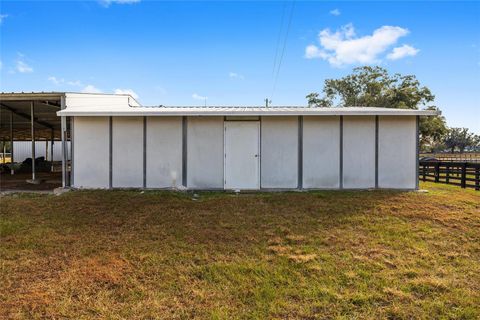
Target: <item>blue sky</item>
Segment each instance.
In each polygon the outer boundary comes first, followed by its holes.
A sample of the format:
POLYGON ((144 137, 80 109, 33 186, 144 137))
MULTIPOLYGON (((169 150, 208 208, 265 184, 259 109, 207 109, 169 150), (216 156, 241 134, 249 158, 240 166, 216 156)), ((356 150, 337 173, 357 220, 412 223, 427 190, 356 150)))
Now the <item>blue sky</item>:
POLYGON ((120 0, 95 1, 32 1, 0 1, 0 81, 1 91, 69 91, 134 92, 143 105, 203 105, 206 96, 208 105, 261 105, 265 97, 271 97, 274 105, 305 105, 305 94, 321 90, 325 79, 345 76, 356 66, 367 64, 384 66, 393 73, 414 74, 437 95, 435 103, 441 108, 450 126, 465 126, 480 134, 480 2, 357 2, 295 2, 291 18, 292 2, 199 2, 179 2, 120 0), (275 55, 278 61, 284 52, 278 75, 274 68, 275 55), (281 30, 282 13, 284 17, 281 30))

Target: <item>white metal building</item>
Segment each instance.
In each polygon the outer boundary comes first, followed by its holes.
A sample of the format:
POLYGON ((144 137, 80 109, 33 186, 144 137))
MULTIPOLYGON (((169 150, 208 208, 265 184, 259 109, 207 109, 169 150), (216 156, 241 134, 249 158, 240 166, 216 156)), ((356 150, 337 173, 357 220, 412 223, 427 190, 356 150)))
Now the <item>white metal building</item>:
MULTIPOLYGON (((78 188, 165 188, 266 190, 301 189, 358 189, 379 188, 414 189, 418 187, 418 120, 420 116, 435 116, 437 111, 359 107, 337 108, 281 107, 143 107, 129 95, 63 93, 0 93, 0 104, 9 116, 4 118, 2 111, 0 132, 3 139, 21 136, 22 141, 29 137, 28 129, 31 124, 31 140, 35 141, 35 133, 61 140, 63 185, 78 188), (25 123, 30 116, 31 122, 25 123)), ((32 154, 36 150, 32 143, 32 154)))
POLYGON ((56 113, 62 117, 70 117, 72 134, 72 163, 71 186, 79 188, 160 188, 269 190, 278 189, 355 189, 378 188, 415 189, 418 185, 418 116, 436 115, 436 111, 428 111, 357 107, 345 108, 271 107, 142 107, 130 96, 89 95, 66 93, 62 110, 56 113))

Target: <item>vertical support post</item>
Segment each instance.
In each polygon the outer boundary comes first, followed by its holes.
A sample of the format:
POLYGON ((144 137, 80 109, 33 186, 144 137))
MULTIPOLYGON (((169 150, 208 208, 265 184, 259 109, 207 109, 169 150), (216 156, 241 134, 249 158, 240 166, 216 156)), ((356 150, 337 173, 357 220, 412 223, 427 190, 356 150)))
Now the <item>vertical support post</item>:
POLYGON ((147 118, 145 115, 143 118, 143 188, 146 188, 147 184, 147 118))
POLYGON ((4 165, 6 162, 6 142, 4 137, 2 140, 2 161, 4 165))
POLYGON ((262 126, 262 121, 263 117, 261 115, 259 118, 259 126, 260 124, 259 133, 259 188, 261 191, 262 187, 262 126))
POLYGON ((463 162, 465 163, 462 163, 461 170, 461 186, 462 188, 466 188, 466 169, 467 163, 463 162))
POLYGON ((476 168, 475 169, 475 190, 480 190, 480 168, 478 167, 476 168))
POLYGON ((440 178, 440 165, 437 161, 437 163, 435 163, 434 168, 434 172, 435 182, 438 183, 440 178))
POLYGON ((450 165, 447 161, 447 163, 445 163, 446 167, 446 179, 445 177, 446 181, 445 181, 447 185, 448 183, 449 185, 450 171, 450 165))
POLYGON ((31 111, 30 109, 31 117, 31 143, 31 148, 32 168, 32 181, 34 182, 36 179, 35 157, 35 137, 34 118, 34 103, 35 102, 31 101, 31 111))
POLYGON ((427 168, 425 164, 423 164, 423 181, 425 182, 426 180, 427 168))
POLYGON ((187 125, 188 125, 187 119, 189 119, 185 116, 183 116, 182 119, 182 183, 183 187, 187 188, 187 173, 188 175, 187 168, 187 155, 188 149, 187 145, 188 141, 187 137, 188 131, 187 125))
POLYGON ((378 189, 379 187, 378 171, 379 163, 379 117, 377 114, 375 117, 375 188, 378 189))
POLYGON ((11 163, 10 171, 12 176, 14 173, 14 146, 13 127, 13 111, 11 111, 10 114, 10 151, 11 157, 10 155, 11 163))
POLYGON ((113 127, 112 118, 110 115, 109 120, 109 188, 112 189, 113 185, 113 153, 112 155, 113 149, 113 142, 112 144, 113 136, 113 127))
POLYGON ((339 122, 340 130, 340 134, 339 149, 340 147, 339 153, 340 157, 339 162, 339 185, 340 189, 343 189, 343 116, 340 116, 339 122))
MULTIPOLYGON (((416 135, 415 141, 416 145, 415 162, 415 184, 416 182, 415 189, 418 190, 419 188, 419 159, 420 155, 419 140, 419 116, 416 116, 416 131, 415 135, 416 135)), ((424 174, 423 178, 424 182, 426 180, 425 173, 425 166, 424 169, 424 174)))
POLYGON ((74 117, 70 117, 70 171, 69 184, 71 187, 74 186, 74 117))
POLYGON ((66 128, 66 117, 62 115, 61 120, 61 131, 62 161, 62 185, 64 188, 67 187, 68 183, 67 178, 67 157, 66 128))
POLYGON ((51 168, 51 172, 55 171, 54 170, 54 164, 53 166, 54 157, 53 159, 54 153, 54 129, 51 129, 51 140, 50 147, 51 145, 50 152, 50 156, 51 168))
POLYGON ((302 188, 303 190, 303 116, 299 116, 298 119, 298 184, 297 188, 301 190, 302 188))
MULTIPOLYGON (((66 118, 65 116, 61 116, 61 138, 62 160, 62 186, 64 189, 67 185, 67 167, 66 154, 67 152, 65 139, 66 141, 66 118)), ((65 98, 63 95, 61 98, 61 109, 62 111, 65 107, 65 98)))

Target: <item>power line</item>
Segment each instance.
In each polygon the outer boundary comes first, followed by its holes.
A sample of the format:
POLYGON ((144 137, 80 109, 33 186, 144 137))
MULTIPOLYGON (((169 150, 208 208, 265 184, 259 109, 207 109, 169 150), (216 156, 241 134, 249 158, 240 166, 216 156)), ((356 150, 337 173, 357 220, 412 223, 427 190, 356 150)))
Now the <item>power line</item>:
POLYGON ((281 37, 284 26, 284 22, 285 12, 287 2, 283 2, 283 4, 281 20, 280 26, 277 39, 275 53, 274 61, 272 71, 272 81, 274 78, 275 72, 277 64, 277 61, 280 44, 281 37))
POLYGON ((284 55, 288 37, 291 26, 291 24, 296 2, 294 1, 293 0, 290 12, 289 19, 286 31, 281 54, 276 73, 274 78, 272 91, 271 96, 272 99, 275 91, 278 78, 281 67, 283 60, 284 55))

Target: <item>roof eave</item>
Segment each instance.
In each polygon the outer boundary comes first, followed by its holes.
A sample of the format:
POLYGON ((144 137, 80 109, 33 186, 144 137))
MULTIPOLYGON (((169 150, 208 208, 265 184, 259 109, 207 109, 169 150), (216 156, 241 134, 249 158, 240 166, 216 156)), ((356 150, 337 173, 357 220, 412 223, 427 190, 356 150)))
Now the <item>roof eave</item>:
POLYGON ((339 110, 325 111, 303 111, 299 112, 285 111, 272 111, 271 109, 263 111, 254 111, 250 112, 245 110, 239 111, 203 111, 199 112, 182 110, 174 111, 144 110, 139 110, 139 108, 135 108, 135 110, 123 111, 111 111, 71 110, 67 109, 57 112, 57 115, 62 116, 378 116, 436 116, 440 114, 438 111, 430 110, 403 110, 399 112, 385 111, 343 111, 339 110))
POLYGON ((59 100, 66 94, 63 92, 51 92, 47 93, 0 93, 0 101, 20 101, 41 100, 59 100))

